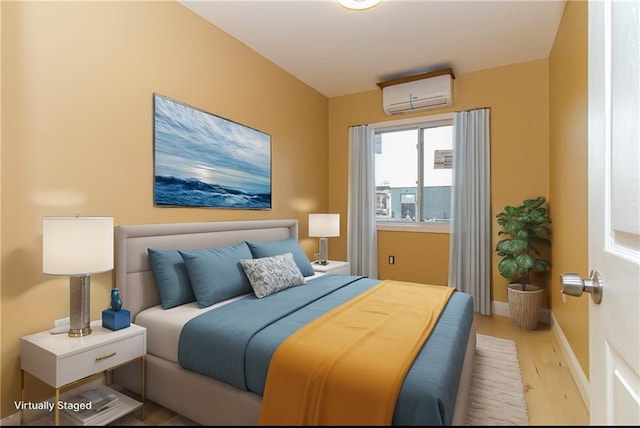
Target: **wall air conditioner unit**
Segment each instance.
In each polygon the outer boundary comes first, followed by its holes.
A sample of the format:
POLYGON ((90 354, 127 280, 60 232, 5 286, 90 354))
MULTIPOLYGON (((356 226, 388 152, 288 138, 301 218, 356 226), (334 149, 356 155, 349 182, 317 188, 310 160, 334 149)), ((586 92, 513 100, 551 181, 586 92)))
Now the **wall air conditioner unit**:
MULTIPOLYGON (((395 84, 378 84, 382 87, 383 95, 383 109, 386 114, 390 115, 449 107, 453 105, 453 73, 448 73, 395 84)), ((425 73, 431 75, 434 73, 425 73)))

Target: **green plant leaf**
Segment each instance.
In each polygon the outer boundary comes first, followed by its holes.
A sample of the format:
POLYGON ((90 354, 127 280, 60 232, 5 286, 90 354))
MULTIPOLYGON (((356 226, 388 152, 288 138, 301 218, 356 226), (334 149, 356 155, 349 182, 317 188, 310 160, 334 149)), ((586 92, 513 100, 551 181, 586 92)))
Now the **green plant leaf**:
POLYGON ((526 250, 528 245, 526 241, 517 239, 506 239, 499 242, 497 247, 498 251, 502 252, 506 254, 515 254, 526 250))
POLYGON ((505 208, 505 212, 507 216, 517 216, 520 211, 517 207, 507 206, 505 208))
POLYGON ((532 235, 529 240, 533 243, 533 242, 538 243, 542 243, 546 245, 550 245, 551 243, 549 239, 537 236, 538 235, 532 235))
POLYGON ((535 261, 534 270, 542 272, 547 270, 550 268, 550 264, 548 261, 540 259, 536 259, 535 261))
POLYGON ((520 230, 524 227, 524 223, 518 220, 515 220, 511 219, 513 220, 508 220, 503 226, 505 230, 509 233, 514 233, 520 230))
POLYGON ((527 199, 523 201, 524 206, 529 209, 532 210, 537 208, 542 205, 545 201, 545 198, 541 196, 534 199, 527 199))
POLYGON ((550 235, 551 233, 550 229, 548 227, 540 225, 539 225, 532 227, 532 231, 536 233, 537 234, 543 234, 550 235))
POLYGON ((531 255, 527 254, 519 254, 515 256, 515 260, 520 268, 524 271, 528 271, 529 270, 535 266, 535 260, 531 255))
POLYGON ((498 263, 498 269, 501 275, 502 276, 510 280, 512 280, 518 276, 519 269, 518 265, 515 261, 512 256, 507 256, 498 263))
POLYGON ((531 215, 532 222, 539 224, 549 223, 550 222, 550 218, 544 213, 543 213, 536 212, 531 215))

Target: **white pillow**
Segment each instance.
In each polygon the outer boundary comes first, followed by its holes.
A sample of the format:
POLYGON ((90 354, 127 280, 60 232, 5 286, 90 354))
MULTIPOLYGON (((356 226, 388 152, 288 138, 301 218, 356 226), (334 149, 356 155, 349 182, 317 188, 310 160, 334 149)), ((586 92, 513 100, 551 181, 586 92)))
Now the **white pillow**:
POLYGON ((292 253, 288 252, 280 255, 253 259, 241 259, 240 262, 247 276, 256 297, 261 298, 290 287, 304 284, 304 278, 295 261, 292 253))

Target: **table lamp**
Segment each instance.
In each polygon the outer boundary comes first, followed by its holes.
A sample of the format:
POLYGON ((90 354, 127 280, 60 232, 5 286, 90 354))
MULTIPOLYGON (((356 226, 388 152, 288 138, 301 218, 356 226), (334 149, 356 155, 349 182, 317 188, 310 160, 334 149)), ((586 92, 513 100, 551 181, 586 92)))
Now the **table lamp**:
POLYGON ((81 337, 91 334, 90 321, 90 274, 111 271, 114 265, 114 234, 112 217, 43 217, 43 273, 50 275, 65 275, 70 276, 70 322, 68 334, 71 337, 81 337))
POLYGON ((340 214, 318 213, 313 214, 309 214, 309 237, 319 237, 319 245, 320 255, 317 263, 324 265, 328 265, 328 237, 336 237, 340 236, 340 214))

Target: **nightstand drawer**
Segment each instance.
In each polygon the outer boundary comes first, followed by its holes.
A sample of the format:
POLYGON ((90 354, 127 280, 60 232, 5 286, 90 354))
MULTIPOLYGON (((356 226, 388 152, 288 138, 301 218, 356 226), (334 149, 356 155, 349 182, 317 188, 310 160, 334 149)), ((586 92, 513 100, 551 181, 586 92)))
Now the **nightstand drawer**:
POLYGON ((96 373, 98 373, 141 356, 145 354, 145 335, 137 335, 88 350, 84 352, 69 356, 58 360, 57 375, 56 384, 63 385, 96 373))
POLYGON ((75 338, 69 337, 65 334, 53 335, 48 332, 42 332, 27 336, 21 337, 21 369, 37 377, 54 388, 59 388, 88 376, 109 369, 146 354, 146 329, 131 323, 130 327, 114 331, 102 327, 100 321, 95 321, 91 323, 93 333, 84 337, 75 338))

